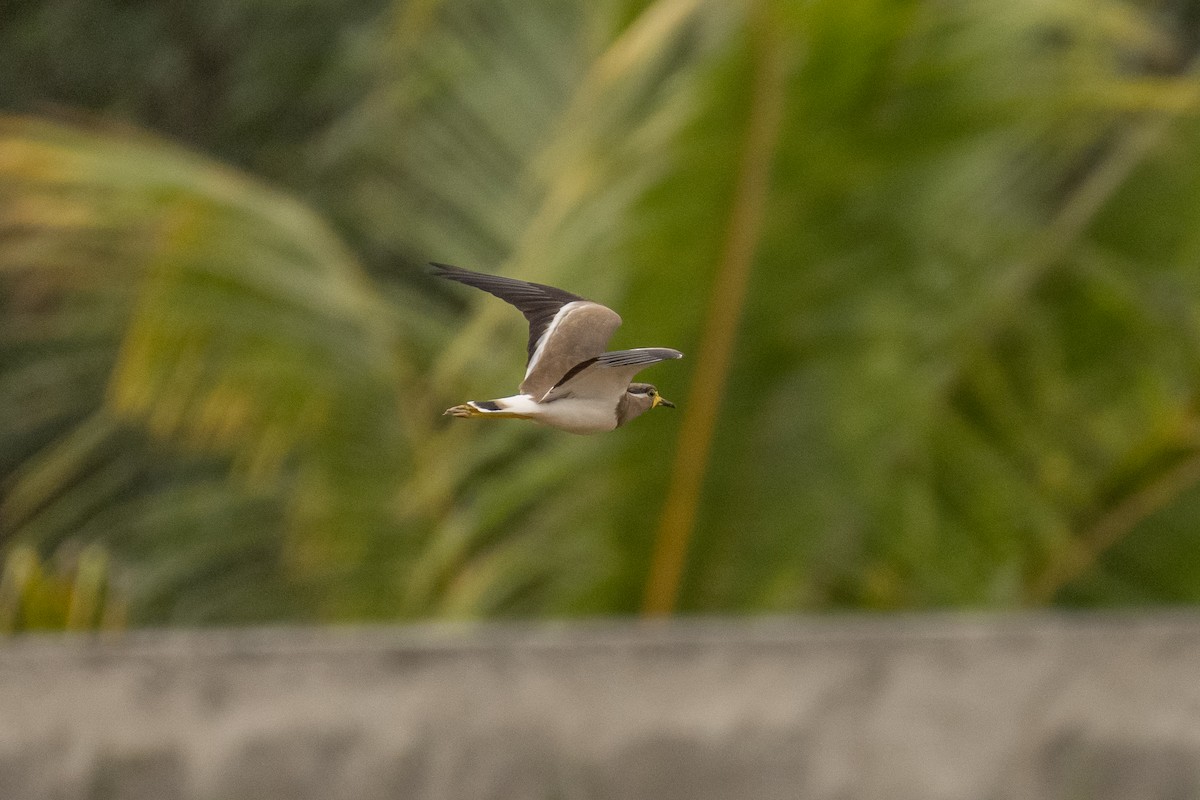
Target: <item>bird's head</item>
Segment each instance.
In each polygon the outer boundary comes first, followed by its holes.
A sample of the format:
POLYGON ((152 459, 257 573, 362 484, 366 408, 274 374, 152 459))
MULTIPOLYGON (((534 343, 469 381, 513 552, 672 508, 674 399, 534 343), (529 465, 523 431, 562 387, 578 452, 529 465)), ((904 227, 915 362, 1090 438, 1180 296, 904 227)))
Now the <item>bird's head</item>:
POLYGON ((625 400, 624 404, 626 408, 625 420, 632 420, 636 416, 643 414, 653 408, 663 407, 668 408, 674 408, 674 403, 658 393, 660 391, 650 384, 631 384, 625 391, 625 400))

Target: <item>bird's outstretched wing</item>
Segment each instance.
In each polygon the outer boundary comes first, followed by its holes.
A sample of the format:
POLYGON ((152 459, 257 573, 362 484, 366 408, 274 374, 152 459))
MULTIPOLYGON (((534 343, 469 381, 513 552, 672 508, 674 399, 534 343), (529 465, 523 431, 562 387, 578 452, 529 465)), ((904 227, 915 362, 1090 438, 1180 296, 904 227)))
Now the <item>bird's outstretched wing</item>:
POLYGON ((571 369, 541 398, 541 402, 548 402, 569 397, 612 400, 614 406, 627 389, 633 377, 648 366, 666 360, 683 358, 682 352, 668 348, 637 348, 628 350, 607 352, 581 362, 571 369))
POLYGON ((540 398, 548 392, 575 366, 601 354, 621 321, 617 313, 602 305, 554 287, 498 276, 479 273, 443 264, 432 263, 435 274, 485 291, 516 307, 526 318, 530 326, 527 370, 520 388, 521 393, 540 398))

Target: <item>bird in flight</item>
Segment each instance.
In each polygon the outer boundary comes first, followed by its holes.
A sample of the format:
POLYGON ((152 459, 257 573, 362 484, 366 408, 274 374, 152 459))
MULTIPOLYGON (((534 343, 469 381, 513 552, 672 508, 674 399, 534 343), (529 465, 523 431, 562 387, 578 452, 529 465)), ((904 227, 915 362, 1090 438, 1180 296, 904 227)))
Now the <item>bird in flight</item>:
POLYGON ((651 409, 660 406, 674 408, 651 384, 630 382, 638 372, 660 361, 682 358, 684 354, 671 348, 642 348, 604 352, 610 338, 622 321, 619 315, 611 309, 559 288, 433 263, 435 274, 485 291, 518 308, 530 323, 527 369, 517 395, 492 400, 467 402, 448 409, 445 414, 461 418, 488 417, 527 419, 572 433, 585 434, 611 431, 651 409))

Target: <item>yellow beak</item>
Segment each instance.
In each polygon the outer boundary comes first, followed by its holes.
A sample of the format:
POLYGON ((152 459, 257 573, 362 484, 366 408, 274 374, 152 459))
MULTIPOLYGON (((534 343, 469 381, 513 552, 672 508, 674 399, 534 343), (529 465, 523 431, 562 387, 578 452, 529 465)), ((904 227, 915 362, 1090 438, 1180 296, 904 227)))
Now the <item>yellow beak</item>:
POLYGON ((660 406, 662 406, 673 409, 676 408, 675 404, 661 396, 656 394, 652 403, 651 409, 660 406))

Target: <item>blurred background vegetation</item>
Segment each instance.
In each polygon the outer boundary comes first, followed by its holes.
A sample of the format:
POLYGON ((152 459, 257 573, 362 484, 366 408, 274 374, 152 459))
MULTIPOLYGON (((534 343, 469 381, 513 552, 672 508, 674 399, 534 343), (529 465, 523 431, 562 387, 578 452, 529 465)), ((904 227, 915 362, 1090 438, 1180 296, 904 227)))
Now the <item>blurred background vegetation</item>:
POLYGON ((602 0, 586 3, 503 0, 197 0, 191 3, 17 0, 0 11, 0 629, 514 616, 1189 603, 1200 591, 1200 3, 1195 0, 602 0), (584 438, 519 423, 474 424, 440 417, 455 402, 509 394, 521 375, 523 320, 499 301, 431 280, 422 265, 430 259, 547 282, 613 305, 626 319, 613 346, 677 346, 689 358, 645 373, 681 411, 656 413, 610 435, 584 438))

